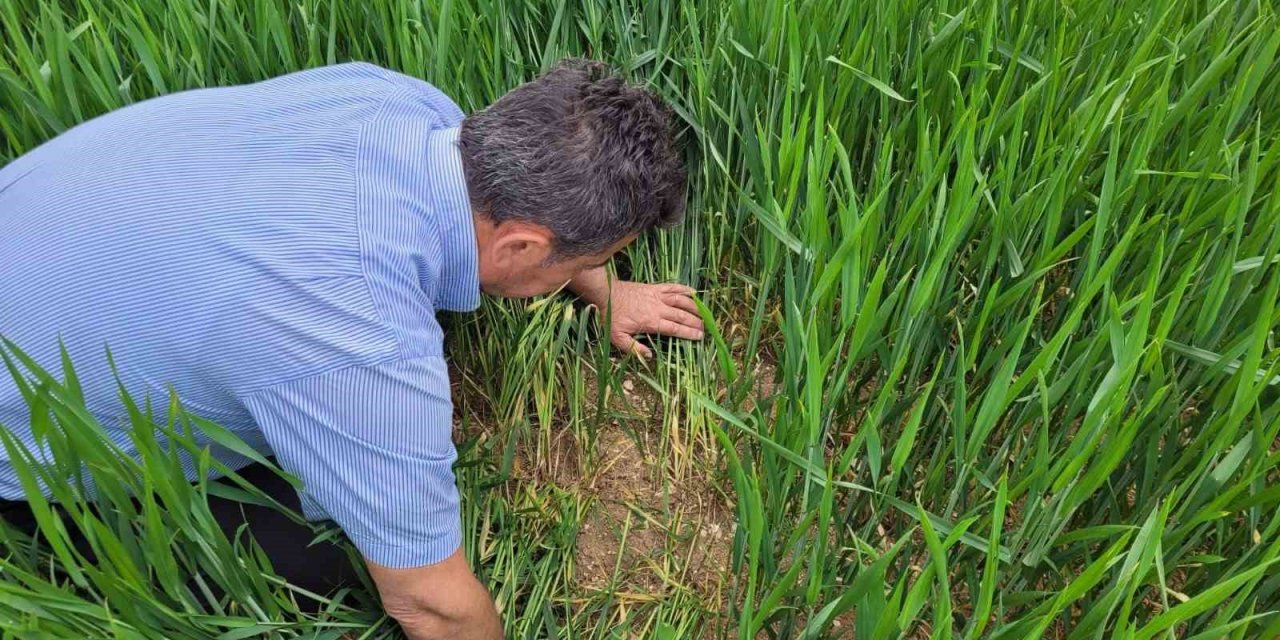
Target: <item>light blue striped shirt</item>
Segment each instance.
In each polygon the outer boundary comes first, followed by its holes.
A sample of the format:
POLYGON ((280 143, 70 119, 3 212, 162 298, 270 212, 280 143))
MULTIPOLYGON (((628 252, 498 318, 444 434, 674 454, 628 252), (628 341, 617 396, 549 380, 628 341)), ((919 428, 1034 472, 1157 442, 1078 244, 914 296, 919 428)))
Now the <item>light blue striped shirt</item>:
MULTIPOLYGON (((58 374, 58 339, 64 341, 84 387, 89 408, 119 444, 132 451, 123 425, 124 413, 105 354, 109 348, 128 391, 163 404, 171 384, 188 410, 229 428, 304 481, 303 508, 309 519, 333 518, 368 559, 394 568, 442 561, 460 545, 460 514, 454 476, 450 389, 437 310, 474 311, 480 296, 473 224, 456 140, 463 113, 445 94, 419 80, 359 62, 295 73, 256 84, 186 91, 132 105, 77 126, 0 169, 0 333, 58 374)), ((33 447, 27 409, 8 375, 0 375, 0 424, 33 447)), ((6 455, 0 449, 0 498, 23 496, 6 455)), ((218 456, 237 468, 247 461, 215 447, 218 456)))

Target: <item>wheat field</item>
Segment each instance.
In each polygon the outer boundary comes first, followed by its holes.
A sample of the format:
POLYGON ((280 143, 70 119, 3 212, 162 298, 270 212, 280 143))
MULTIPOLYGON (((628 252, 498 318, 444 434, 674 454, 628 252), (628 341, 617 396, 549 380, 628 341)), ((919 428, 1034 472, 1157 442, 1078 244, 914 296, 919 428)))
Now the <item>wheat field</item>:
MULTIPOLYGON (((618 277, 694 285, 710 332, 702 343, 655 340, 652 364, 619 356, 601 340, 594 312, 563 294, 526 302, 488 300, 477 315, 448 317, 466 554, 495 598, 511 638, 1233 638, 1280 638, 1280 102, 1280 17, 1271 1, 988 1, 568 0, 0 0, 0 164, 91 116, 149 97, 196 87, 246 82, 323 64, 362 59, 429 80, 471 112, 567 55, 604 59, 663 94, 676 110, 693 180, 688 219, 678 228, 644 237, 614 262, 618 277)), ((71 380, 50 380, 34 404, 68 434, 54 444, 67 465, 89 464, 112 509, 75 509, 104 558, 90 567, 48 522, 49 547, 0 528, 0 624, 11 638, 393 638, 400 632, 365 592, 312 616, 298 611, 303 594, 276 579, 247 541, 226 540, 201 504, 207 487, 181 484, 173 458, 157 447, 135 468, 111 462, 71 380), (197 566, 228 596, 187 586, 197 566), (144 508, 126 507, 125 488, 142 495, 144 508)), ((226 437, 174 404, 135 413, 140 434, 162 422, 179 440, 187 425, 226 437)), ((19 344, 4 346, 10 367, 23 363, 19 344)))

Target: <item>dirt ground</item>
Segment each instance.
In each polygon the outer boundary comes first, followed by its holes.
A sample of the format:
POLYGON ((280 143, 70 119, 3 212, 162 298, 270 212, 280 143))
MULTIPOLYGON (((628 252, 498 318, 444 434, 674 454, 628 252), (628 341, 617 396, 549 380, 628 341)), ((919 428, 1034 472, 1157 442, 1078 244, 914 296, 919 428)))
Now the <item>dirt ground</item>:
POLYGON ((617 430, 601 434, 597 444, 600 467, 579 486, 594 504, 578 535, 575 580, 582 589, 593 590, 607 589, 616 578, 621 589, 647 595, 661 595, 673 589, 688 589, 707 597, 718 592, 729 564, 729 554, 732 543, 732 514, 702 478, 664 485, 652 455, 644 455, 629 436, 617 430))
MULTIPOLYGON (((639 378, 626 373, 618 385, 605 391, 605 416, 597 421, 593 407, 583 407, 582 421, 598 425, 590 436, 582 425, 556 424, 540 437, 529 437, 516 448, 508 489, 514 491, 559 489, 581 500, 583 516, 574 541, 572 579, 575 598, 588 599, 603 592, 622 602, 645 603, 687 594, 713 608, 733 598, 728 590, 735 523, 734 511, 718 452, 696 450, 703 445, 691 442, 663 443, 663 421, 682 418, 663 414, 662 397, 639 378)), ((457 408, 466 413, 467 436, 498 436, 487 400, 472 393, 479 388, 464 383, 464 375, 453 375, 455 396, 466 399, 457 408)), ((770 356, 763 356, 743 371, 751 386, 742 410, 749 411, 781 392, 770 356)), ((593 372, 583 371, 586 398, 597 398, 598 384, 593 372)), ((710 633, 734 622, 726 618, 710 622, 710 633)), ((850 631, 850 620, 841 619, 843 630, 850 631)), ((723 387, 714 399, 725 401, 723 387)))
MULTIPOLYGON (((513 474, 517 482, 551 483, 579 496, 589 505, 576 539, 574 582, 584 595, 607 590, 622 598, 642 601, 667 597, 683 590, 713 600, 719 598, 729 568, 733 531, 733 513, 720 492, 716 491, 713 479, 702 473, 685 473, 679 477, 661 464, 654 452, 659 449, 661 407, 653 393, 630 379, 623 379, 621 398, 611 392, 606 402, 617 412, 652 417, 601 423, 590 453, 569 428, 552 435, 548 450, 540 454, 525 448, 517 453, 513 474)), ((594 395, 594 378, 588 384, 589 395, 594 395)))

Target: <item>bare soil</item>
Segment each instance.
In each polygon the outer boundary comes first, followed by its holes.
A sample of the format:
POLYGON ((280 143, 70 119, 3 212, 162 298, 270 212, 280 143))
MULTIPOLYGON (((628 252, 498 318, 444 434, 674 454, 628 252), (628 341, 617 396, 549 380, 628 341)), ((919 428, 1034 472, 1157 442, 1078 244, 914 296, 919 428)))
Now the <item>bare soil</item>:
MULTIPOLYGON (((529 446, 518 449, 513 469, 514 483, 553 484, 582 498, 588 506, 575 542, 574 584, 585 595, 606 590, 625 600, 642 601, 661 599, 682 591, 713 601, 719 600, 729 567, 734 523, 733 512, 708 469, 697 469, 676 474, 653 455, 661 446, 661 401, 642 382, 624 377, 621 395, 609 391, 606 403, 612 415, 635 416, 602 423, 595 435, 595 443, 580 442, 573 429, 564 428, 550 437, 550 446, 540 452, 529 446)), ((595 396, 595 376, 588 376, 588 397, 595 396)))
POLYGON ((729 565, 729 553, 732 543, 732 514, 704 477, 678 481, 664 480, 653 456, 643 454, 631 437, 619 431, 601 432, 596 445, 600 466, 578 486, 593 504, 578 535, 575 580, 582 589, 597 590, 616 588, 639 595, 659 596, 675 589, 687 589, 704 596, 717 595, 729 565))

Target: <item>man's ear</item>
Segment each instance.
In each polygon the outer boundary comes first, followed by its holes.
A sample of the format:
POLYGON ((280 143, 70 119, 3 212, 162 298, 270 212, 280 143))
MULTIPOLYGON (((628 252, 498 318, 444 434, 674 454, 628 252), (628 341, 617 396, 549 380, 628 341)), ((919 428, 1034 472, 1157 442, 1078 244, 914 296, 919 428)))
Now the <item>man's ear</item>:
POLYGON ((550 230, 540 225, 521 221, 506 221, 497 225, 494 231, 492 245, 492 255, 496 265, 505 269, 525 267, 529 265, 544 263, 551 255, 554 247, 553 236, 550 230))

